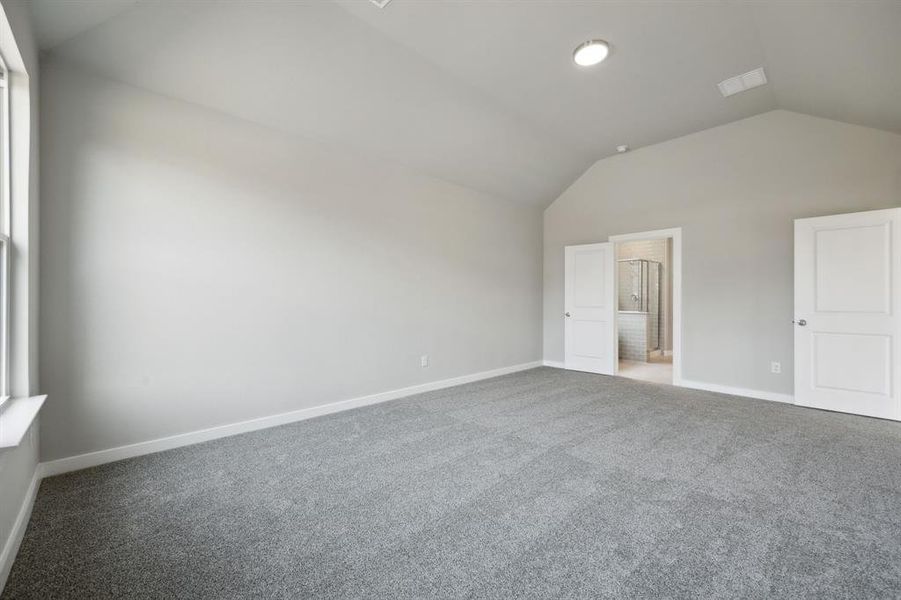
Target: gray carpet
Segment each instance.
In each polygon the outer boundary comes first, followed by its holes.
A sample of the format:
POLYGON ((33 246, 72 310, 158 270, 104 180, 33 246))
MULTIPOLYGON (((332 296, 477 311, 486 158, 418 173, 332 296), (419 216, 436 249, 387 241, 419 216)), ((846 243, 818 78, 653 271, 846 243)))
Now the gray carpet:
POLYGON ((45 480, 3 598, 211 598, 601 598, 606 597, 901 598, 901 424, 619 379, 543 368, 393 402, 112 464, 45 480))

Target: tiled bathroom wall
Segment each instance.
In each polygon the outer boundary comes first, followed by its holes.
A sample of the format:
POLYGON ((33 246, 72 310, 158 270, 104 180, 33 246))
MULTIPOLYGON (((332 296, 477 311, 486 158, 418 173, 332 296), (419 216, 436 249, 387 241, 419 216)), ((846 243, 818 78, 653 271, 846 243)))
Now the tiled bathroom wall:
POLYGON ((619 359, 642 361, 648 361, 648 313, 640 313, 618 312, 617 319, 619 334, 619 359))

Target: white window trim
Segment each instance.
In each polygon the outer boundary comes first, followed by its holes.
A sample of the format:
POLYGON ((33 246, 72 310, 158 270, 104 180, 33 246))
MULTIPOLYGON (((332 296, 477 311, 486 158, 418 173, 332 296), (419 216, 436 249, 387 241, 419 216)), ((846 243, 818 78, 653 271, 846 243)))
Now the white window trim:
POLYGON ((11 243, 9 237, 4 234, 0 234, 0 276, 6 283, 0 291, 0 408, 10 399, 9 383, 10 361, 10 350, 9 345, 10 339, 10 284, 10 259, 11 243))
POLYGON ((2 209, 0 233, 0 273, 3 283, 0 293, 0 408, 8 401, 10 394, 9 378, 10 368, 10 350, 9 346, 10 330, 10 296, 11 215, 11 175, 12 171, 10 130, 11 126, 9 82, 10 74, 2 55, 0 55, 0 205, 2 209))

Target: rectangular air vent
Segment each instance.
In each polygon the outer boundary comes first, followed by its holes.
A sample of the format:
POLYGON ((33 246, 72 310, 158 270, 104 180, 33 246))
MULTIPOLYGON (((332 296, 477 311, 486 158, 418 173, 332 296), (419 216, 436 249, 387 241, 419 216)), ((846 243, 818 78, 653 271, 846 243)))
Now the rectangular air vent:
POLYGON ((391 1, 392 0, 370 0, 373 4, 380 8, 383 8, 388 5, 391 1))
POLYGON ((762 67, 725 80, 719 83, 718 87, 723 96, 726 97, 766 84, 767 80, 762 67))

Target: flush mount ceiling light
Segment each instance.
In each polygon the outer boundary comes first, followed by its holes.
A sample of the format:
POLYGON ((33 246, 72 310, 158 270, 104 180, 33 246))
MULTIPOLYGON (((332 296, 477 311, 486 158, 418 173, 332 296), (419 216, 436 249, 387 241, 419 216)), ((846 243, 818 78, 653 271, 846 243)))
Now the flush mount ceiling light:
POLYGON ((592 66, 598 64, 607 58, 610 50, 608 42, 599 39, 595 39, 583 43, 576 47, 573 53, 573 59, 576 64, 580 66, 592 66))

